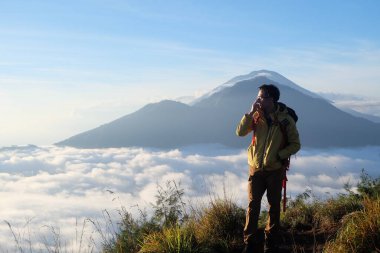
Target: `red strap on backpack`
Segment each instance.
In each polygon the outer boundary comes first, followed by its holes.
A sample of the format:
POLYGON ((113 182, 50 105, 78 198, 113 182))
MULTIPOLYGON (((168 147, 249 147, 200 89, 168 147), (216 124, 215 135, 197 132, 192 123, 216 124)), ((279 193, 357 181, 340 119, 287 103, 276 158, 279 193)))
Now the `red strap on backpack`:
POLYGON ((284 164, 284 168, 282 169, 286 170, 284 172, 284 177, 282 182, 283 192, 283 212, 286 212, 286 204, 287 200, 286 193, 287 180, 288 182, 287 176, 286 174, 289 169, 290 163, 290 157, 289 157, 283 162, 284 164))
POLYGON ((283 192, 283 212, 286 212, 286 204, 287 200, 286 193, 286 183, 288 180, 286 175, 286 171, 285 174, 285 176, 282 182, 283 192))
MULTIPOLYGON (((286 158, 287 159, 282 160, 284 172, 284 177, 282 181, 283 193, 283 212, 286 212, 286 204, 287 200, 286 193, 286 188, 288 179, 287 178, 287 171, 289 170, 290 164, 290 157, 286 158)), ((281 146, 284 147, 289 143, 288 140, 287 132, 284 125, 280 123, 276 117, 276 120, 279 125, 282 132, 284 138, 281 146)))

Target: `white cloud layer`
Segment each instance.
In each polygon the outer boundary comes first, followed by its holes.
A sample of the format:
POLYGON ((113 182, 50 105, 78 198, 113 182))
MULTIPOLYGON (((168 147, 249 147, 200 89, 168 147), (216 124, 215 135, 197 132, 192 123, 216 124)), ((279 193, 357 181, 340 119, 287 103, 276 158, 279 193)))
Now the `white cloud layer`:
MULTIPOLYGON (((154 203, 158 184, 163 185, 169 180, 180 182, 185 192, 185 201, 189 203, 197 203, 208 200, 213 193, 222 197, 225 191, 241 206, 246 206, 246 190, 247 174, 246 155, 244 150, 232 150, 216 146, 209 145, 188 148, 163 151, 138 148, 98 149, 80 149, 65 147, 37 147, 33 146, 6 148, 0 149, 0 197, 1 201, 0 214, 0 251, 12 251, 16 244, 10 229, 3 220, 9 221, 21 242, 26 243, 29 237, 35 250, 40 248, 45 239, 52 243, 53 227, 67 249, 79 247, 76 239, 76 231, 81 231, 85 219, 104 221, 102 210, 107 209, 114 220, 119 219, 116 210, 124 206, 136 216, 139 210, 134 206, 150 209, 150 203, 154 203)), ((359 149, 304 150, 292 160, 291 169, 288 176, 288 193, 292 196, 304 192, 308 186, 316 195, 325 196, 327 192, 331 194, 342 192, 343 185, 348 182, 355 186, 363 167, 370 175, 379 176, 380 147, 368 147, 359 149)), ((98 232, 93 233, 94 227, 87 221, 85 228, 85 237, 87 242, 91 240, 100 241, 98 232)))

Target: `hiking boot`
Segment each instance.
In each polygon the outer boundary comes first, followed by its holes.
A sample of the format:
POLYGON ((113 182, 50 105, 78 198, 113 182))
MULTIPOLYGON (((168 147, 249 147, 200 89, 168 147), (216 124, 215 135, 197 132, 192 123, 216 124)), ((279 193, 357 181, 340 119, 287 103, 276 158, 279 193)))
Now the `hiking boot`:
POLYGON ((279 251, 279 233, 277 232, 271 232, 273 233, 267 232, 266 231, 265 236, 264 253, 278 253, 279 251))
POLYGON ((243 253, 253 253, 253 245, 251 244, 246 244, 242 252, 243 253))
POLYGON ((265 242, 264 249, 264 253, 277 253, 279 252, 279 248, 277 244, 272 241, 266 240, 265 242))
POLYGON ((263 249, 262 244, 258 243, 253 243, 251 244, 246 244, 242 252, 243 253, 262 253, 263 251, 263 249))
POLYGON ((264 253, 277 253, 279 252, 279 248, 278 246, 266 247, 265 245, 264 249, 264 253))

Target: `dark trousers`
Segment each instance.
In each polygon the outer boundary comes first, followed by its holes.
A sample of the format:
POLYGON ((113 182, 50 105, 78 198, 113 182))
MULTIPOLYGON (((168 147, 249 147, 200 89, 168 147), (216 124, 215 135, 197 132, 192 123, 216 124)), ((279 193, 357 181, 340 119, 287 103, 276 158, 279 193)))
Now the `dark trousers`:
POLYGON ((284 170, 282 169, 272 171, 258 171, 249 177, 248 186, 248 198, 249 202, 246 214, 246 221, 244 231, 244 240, 245 244, 252 243, 257 243, 258 222, 260 213, 261 203, 262 197, 265 191, 267 191, 267 198, 269 205, 269 216, 265 230, 266 240, 274 242, 276 239, 280 224, 280 211, 281 199, 282 181, 284 177, 284 170))

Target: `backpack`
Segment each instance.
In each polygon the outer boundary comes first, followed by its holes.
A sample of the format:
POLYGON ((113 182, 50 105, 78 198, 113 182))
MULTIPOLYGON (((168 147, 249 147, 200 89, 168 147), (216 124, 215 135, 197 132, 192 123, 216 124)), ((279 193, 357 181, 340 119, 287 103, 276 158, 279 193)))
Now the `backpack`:
MULTIPOLYGON (((286 194, 286 182, 288 181, 286 173, 289 169, 290 165, 290 157, 287 158, 283 160, 283 165, 285 169, 285 172, 284 177, 282 182, 282 186, 284 190, 283 197, 283 212, 287 211, 286 210, 286 203, 287 199, 286 194)), ((286 107, 288 115, 291 116, 295 123, 297 123, 298 119, 298 117, 294 109, 291 108, 282 103, 278 103, 280 107, 283 111, 286 107)), ((286 130, 286 126, 287 126, 286 122, 279 122, 280 128, 284 136, 283 145, 284 146, 288 145, 288 138, 286 130)))
POLYGON ((286 107, 288 115, 291 116, 295 123, 298 121, 298 117, 295 111, 295 110, 290 107, 287 106, 283 103, 279 102, 277 103, 280 107, 280 111, 283 111, 286 107))

